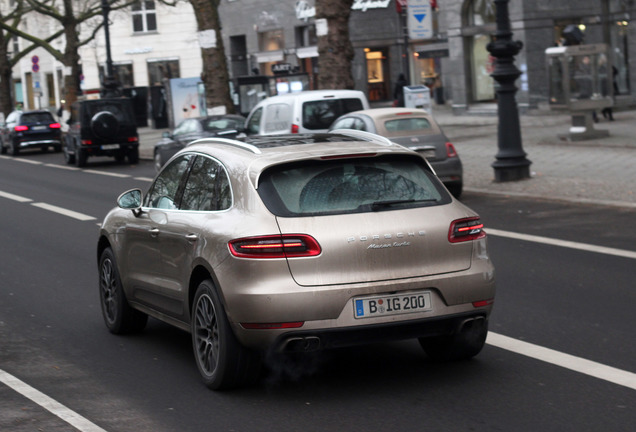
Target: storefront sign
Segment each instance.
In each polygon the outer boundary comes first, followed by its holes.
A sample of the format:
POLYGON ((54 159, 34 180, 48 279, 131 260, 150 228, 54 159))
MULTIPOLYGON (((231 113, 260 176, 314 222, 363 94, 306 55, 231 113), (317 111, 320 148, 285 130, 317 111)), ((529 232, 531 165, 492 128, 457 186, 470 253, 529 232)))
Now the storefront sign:
POLYGON ((271 70, 273 74, 284 74, 289 73, 292 69, 292 65, 288 63, 276 63, 278 64, 274 64, 271 66, 271 70))
POLYGON ((387 8, 391 0, 355 0, 351 8, 353 10, 359 10, 365 13, 369 9, 380 9, 387 8))
POLYGON ((297 1, 295 6, 296 16, 298 20, 308 21, 311 18, 315 17, 316 13, 315 6, 310 6, 308 2, 304 0, 297 1))
POLYGON ((408 30, 409 38, 413 40, 431 39, 433 36, 432 13, 430 2, 430 0, 408 0, 408 8, 407 12, 408 16, 408 30))

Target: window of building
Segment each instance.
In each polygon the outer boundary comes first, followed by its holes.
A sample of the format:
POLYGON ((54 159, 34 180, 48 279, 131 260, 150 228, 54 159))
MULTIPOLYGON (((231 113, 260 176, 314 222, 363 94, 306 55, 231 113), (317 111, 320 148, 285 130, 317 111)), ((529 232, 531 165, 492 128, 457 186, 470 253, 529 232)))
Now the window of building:
POLYGON ((157 30, 157 22, 156 17, 155 2, 151 0, 147 0, 143 1, 139 1, 133 4, 132 7, 133 33, 142 33, 153 32, 157 30))
MULTIPOLYGON (((114 63, 113 66, 113 73, 115 78, 119 85, 125 88, 134 86, 133 65, 132 63, 114 63)), ((104 64, 100 66, 99 74, 100 72, 100 79, 102 82, 106 74, 106 65, 104 64)))
POLYGON ((493 0, 472 0, 467 2, 463 18, 464 25, 463 32, 465 36, 465 46, 469 55, 467 65, 471 86, 471 101, 476 102, 483 102, 495 100, 494 81, 490 75, 494 71, 495 60, 485 48, 492 39, 492 35, 496 29, 495 21, 496 15, 496 9, 493 0))
POLYGON ((283 29, 277 29, 258 33, 259 49, 261 51, 271 51, 282 50, 284 47, 284 36, 283 29))
POLYGON ((371 101, 385 100, 389 98, 388 86, 387 65, 387 49, 383 48, 375 49, 365 48, 367 71, 367 79, 369 99, 371 101))
POLYGON ((296 47, 305 47, 314 46, 318 44, 316 33, 315 25, 310 25, 306 26, 302 26, 296 27, 296 47))
POLYGON ((179 59, 161 59, 159 60, 147 60, 148 73, 150 86, 162 85, 164 79, 180 78, 179 63, 179 59))

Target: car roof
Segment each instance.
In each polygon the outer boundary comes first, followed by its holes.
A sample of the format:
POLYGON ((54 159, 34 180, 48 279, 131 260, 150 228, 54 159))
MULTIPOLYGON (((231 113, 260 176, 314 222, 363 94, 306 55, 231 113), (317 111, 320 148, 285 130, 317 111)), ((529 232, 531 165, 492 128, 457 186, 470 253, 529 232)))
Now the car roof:
POLYGON ((398 132, 392 133, 385 128, 384 121, 402 118, 411 118, 424 117, 429 120, 432 128, 422 133, 427 135, 431 134, 441 134, 443 133, 431 113, 425 110, 416 108, 396 108, 390 107, 388 108, 376 108, 354 111, 343 115, 335 120, 337 121, 342 118, 354 116, 367 116, 374 122, 378 133, 384 136, 412 135, 412 131, 398 132))
POLYGON ((366 97, 362 91, 356 90, 308 90, 302 92, 271 96, 259 102, 259 105, 272 102, 294 100, 314 100, 349 97, 366 97))
POLYGON ((401 154, 418 155, 412 151, 378 135, 365 132, 349 130, 342 130, 329 133, 259 136, 248 137, 238 140, 215 138, 205 138, 197 140, 187 146, 185 151, 203 153, 219 158, 225 163, 239 170, 245 170, 252 184, 257 188, 259 175, 271 166, 289 162, 309 160, 334 159, 355 156, 368 156, 386 154, 401 154))

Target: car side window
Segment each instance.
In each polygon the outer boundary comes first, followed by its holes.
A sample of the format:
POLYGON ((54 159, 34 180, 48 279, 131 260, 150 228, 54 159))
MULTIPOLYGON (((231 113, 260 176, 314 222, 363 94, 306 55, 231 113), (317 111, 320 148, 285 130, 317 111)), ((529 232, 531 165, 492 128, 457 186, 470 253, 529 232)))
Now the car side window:
POLYGON ((258 134, 260 130, 260 123, 263 111, 262 107, 256 110, 249 119, 247 125, 247 134, 258 134))
POLYGON ((150 189, 145 199, 145 207, 165 209, 177 209, 179 204, 178 199, 179 187, 184 174, 188 167, 193 156, 189 153, 174 160, 158 175, 150 189))
POLYGON ((184 189, 180 210, 211 211, 218 211, 228 209, 231 205, 232 201, 231 190, 229 180, 225 170, 219 162, 211 158, 199 155, 193 164, 184 189))

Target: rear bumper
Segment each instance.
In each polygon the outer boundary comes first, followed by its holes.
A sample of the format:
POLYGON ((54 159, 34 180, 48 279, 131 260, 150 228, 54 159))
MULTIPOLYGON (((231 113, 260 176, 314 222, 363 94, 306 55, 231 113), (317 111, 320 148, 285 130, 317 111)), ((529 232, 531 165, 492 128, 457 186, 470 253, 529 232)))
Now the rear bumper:
POLYGON ((14 142, 16 142, 17 146, 21 148, 35 147, 54 146, 61 146, 62 144, 61 139, 39 139, 35 140, 29 139, 22 140, 18 139, 14 142))
POLYGON ((319 350, 337 348, 372 343, 411 339, 453 334, 457 332, 468 322, 474 320, 487 319, 488 314, 483 310, 446 316, 423 319, 394 323, 359 326, 342 329, 336 329, 297 331, 280 335, 271 346, 275 352, 310 352, 319 350))
POLYGON ((139 142, 135 142, 131 143, 114 143, 98 145, 81 145, 78 150, 85 152, 87 156, 112 156, 123 155, 127 154, 132 151, 138 150, 139 146, 139 142), (117 145, 119 147, 114 148, 113 145, 117 145))
POLYGON ((463 181, 463 168, 460 160, 457 156, 453 158, 449 158, 441 161, 429 161, 436 173, 439 179, 445 184, 461 184, 463 181))

